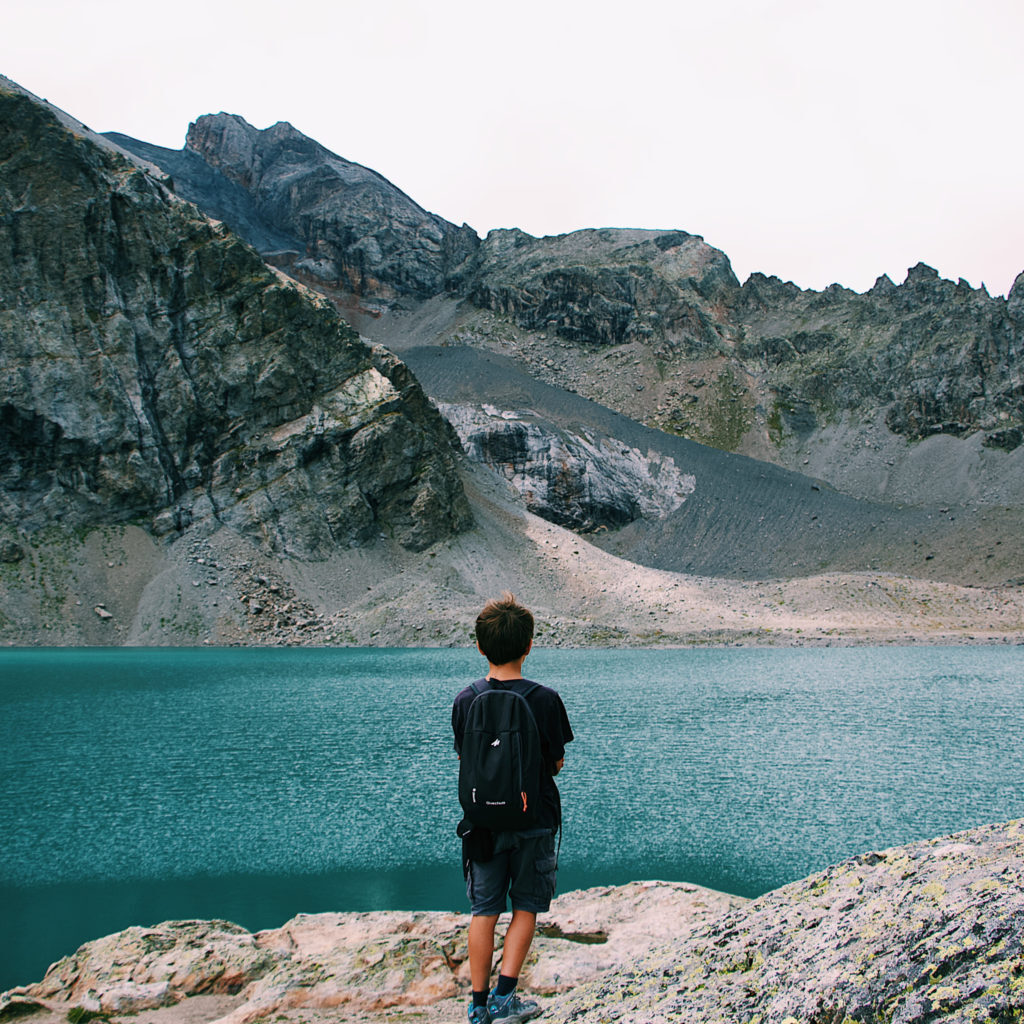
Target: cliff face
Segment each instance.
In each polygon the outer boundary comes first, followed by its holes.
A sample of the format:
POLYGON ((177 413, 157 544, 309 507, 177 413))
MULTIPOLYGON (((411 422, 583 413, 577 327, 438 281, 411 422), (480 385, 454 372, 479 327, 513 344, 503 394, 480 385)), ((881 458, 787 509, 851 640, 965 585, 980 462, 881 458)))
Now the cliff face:
POLYGON ((29 531, 53 522, 77 528, 137 521, 162 534, 181 530, 195 519, 228 525, 270 550, 311 558, 389 530, 410 548, 421 548, 467 525, 468 509, 455 472, 451 433, 398 359, 361 343, 327 303, 276 275, 249 247, 169 193, 160 180, 61 125, 46 107, 6 87, 0 94, 0 501, 4 517, 29 531))
MULTIPOLYGON (((885 277, 863 296, 837 286, 815 293, 757 273, 740 287, 725 254, 683 231, 586 230, 552 238, 535 238, 517 230, 492 231, 482 243, 472 231, 432 218, 377 175, 335 157, 284 124, 259 133, 234 116, 200 117, 180 154, 116 136, 116 140, 172 172, 178 189, 215 215, 225 217, 265 250, 292 245, 299 255, 271 257, 344 304, 346 291, 378 316, 397 297, 449 296, 464 301, 457 341, 499 350, 513 344, 529 371, 548 383, 578 392, 649 426, 720 448, 810 471, 854 496, 913 502, 936 467, 924 470, 913 444, 937 436, 966 439, 993 453, 1015 453, 1024 439, 1024 281, 1019 280, 1007 300, 947 280, 921 264, 898 286, 885 277), (500 328, 480 336, 473 310, 496 313, 500 328)), ((966 472, 977 484, 925 500, 1017 504, 1002 482, 1020 476, 1020 466, 982 457, 972 447, 966 472)), ((439 334, 431 340, 420 331, 418 344, 451 340, 439 334)), ((947 461, 937 475, 957 478, 947 461)), ((374 335, 370 319, 361 328, 374 335)))
POLYGON ((528 509, 543 518, 581 532, 615 529, 643 517, 662 519, 679 507, 696 487, 694 475, 681 473, 672 457, 633 448, 612 437, 574 434, 554 427, 533 414, 502 410, 486 404, 479 407, 441 403, 438 408, 454 426, 468 456, 497 470, 523 497, 528 509))
POLYGON ((636 341, 658 348, 694 355, 717 351, 724 328, 722 303, 739 287, 726 256, 687 232, 658 232, 603 229, 582 231, 552 238, 537 239, 520 231, 491 231, 480 250, 474 276, 466 290, 476 305, 509 315, 523 328, 552 332, 568 340, 592 346, 613 346, 636 341))
POLYGON ((768 381, 776 401, 777 429, 803 433, 845 411, 881 411, 890 430, 912 441, 943 432, 960 437, 983 430, 985 445, 1010 451, 1021 445, 1024 420, 1024 320, 1020 317, 1024 275, 1019 277, 1008 299, 990 297, 984 290, 941 279, 933 269, 919 263, 899 287, 883 276, 870 291, 860 295, 835 286, 821 293, 807 292, 755 274, 744 285, 735 304, 735 315, 744 332, 735 353, 768 381))
POLYGON ((324 289, 351 294, 363 300, 391 300, 399 296, 425 298, 445 290, 449 280, 480 243, 474 231, 466 226, 459 228, 424 210, 378 173, 341 158, 282 121, 261 132, 234 114, 204 115, 189 127, 185 149, 180 153, 148 146, 115 134, 111 139, 167 170, 181 194, 227 224, 274 263, 324 289))

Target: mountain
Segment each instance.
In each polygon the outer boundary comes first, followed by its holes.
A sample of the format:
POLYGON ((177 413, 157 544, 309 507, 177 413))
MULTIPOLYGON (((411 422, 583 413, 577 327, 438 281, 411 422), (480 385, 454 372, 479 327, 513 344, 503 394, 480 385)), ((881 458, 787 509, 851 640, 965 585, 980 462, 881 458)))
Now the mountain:
POLYGON ((260 132, 237 115, 205 115, 190 126, 184 150, 176 151, 148 145, 113 132, 106 137, 161 168, 172 177, 175 190, 244 237, 270 262, 326 291, 367 299, 426 298, 444 290, 480 241, 468 226, 459 228, 425 211, 378 173, 338 157, 282 121, 260 132))
POLYGON ((137 522, 157 536, 179 534, 191 524, 226 525, 271 552, 312 559, 390 531, 407 547, 419 550, 466 527, 470 514, 455 466, 452 434, 405 367, 392 354, 365 345, 323 299, 275 273, 238 237, 175 196, 157 176, 65 124, 50 109, 8 83, 0 88, 0 329, 0 506, 5 520, 30 533, 54 524, 79 529, 137 522))
POLYGON ((514 229, 491 231, 486 238, 429 216, 386 180, 335 156, 283 124, 259 132, 232 114, 202 116, 191 128, 183 151, 162 150, 118 135, 110 138, 168 170, 183 194, 230 224, 274 262, 282 259, 274 233, 293 239, 288 268, 333 298, 362 332, 399 349, 412 344, 466 345, 510 355, 543 382, 573 391, 664 432, 807 472, 854 497, 901 503, 1024 507, 1024 278, 1019 278, 1007 299, 943 279, 921 263, 898 286, 884 276, 862 296, 837 285, 815 293, 758 273, 741 285, 724 254, 689 232, 599 229, 540 239, 514 229), (437 319, 438 299, 457 303, 457 312, 437 319), (236 214, 221 197, 230 185, 238 198, 236 214), (359 186, 343 186, 348 174, 359 186))
POLYGON ((358 329, 402 356, 457 426, 469 454, 512 480, 532 510, 633 561, 674 571, 757 576, 875 567, 967 582, 1005 582, 1024 550, 1001 540, 1024 524, 1023 281, 1004 299, 948 281, 921 264, 898 286, 883 277, 863 296, 837 286, 815 293, 756 273, 741 286, 724 254, 686 231, 598 229, 539 239, 517 230, 496 230, 480 241, 469 229, 431 220, 452 258, 438 262, 431 297, 421 267, 424 213, 388 181, 358 168, 362 190, 353 201, 337 182, 349 164, 282 124, 260 132, 233 115, 206 115, 191 126, 183 151, 160 150, 121 136, 109 137, 174 174, 177 186, 210 211, 231 215, 202 184, 217 174, 248 195, 251 216, 234 224, 257 246, 270 227, 302 238, 305 248, 290 263, 347 312, 358 329), (352 236, 366 237, 366 203, 382 212, 396 261, 408 261, 408 274, 362 275, 347 291, 343 275, 311 276, 318 252, 333 251, 350 221, 352 236), (584 409, 577 396, 626 417, 590 439, 572 427, 584 409), (760 462, 721 458, 678 442, 694 441, 760 462), (703 467, 692 493, 677 500, 672 496, 698 463, 703 467), (560 390, 565 400, 542 399, 532 381, 560 390), (626 441, 626 455, 612 457, 610 440, 626 441), (317 223, 299 211, 320 202, 317 223), (301 167, 280 156, 283 138, 301 167), (327 177, 333 184, 317 192, 311 183, 327 177))
POLYGON ((742 422, 746 394, 735 354, 743 344, 728 320, 743 294, 723 254, 687 232, 589 231, 550 240, 496 231, 483 240, 422 210, 382 177, 334 156, 284 124, 261 133, 228 114, 199 119, 181 153, 98 136, 71 117, 4 81, 0 179, 0 638, 10 644, 463 644, 484 599, 510 587, 536 608, 545 644, 637 644, 1018 637, 1024 598, 1017 585, 1024 556, 1015 449, 942 434, 907 446, 920 454, 939 440, 957 446, 932 490, 911 505, 842 491, 818 476, 700 444, 622 413, 682 373, 669 358, 700 358, 685 371, 725 434, 742 422), (973 486, 986 500, 958 507, 973 486))

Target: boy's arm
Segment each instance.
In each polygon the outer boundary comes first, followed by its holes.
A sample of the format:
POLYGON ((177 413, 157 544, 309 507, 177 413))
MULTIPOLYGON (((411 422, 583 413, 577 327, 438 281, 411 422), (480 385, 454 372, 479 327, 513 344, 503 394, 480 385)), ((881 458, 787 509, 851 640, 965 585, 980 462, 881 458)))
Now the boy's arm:
POLYGON ((562 769, 564 765, 564 756, 557 761, 556 761, 554 765, 554 769, 551 775, 558 775, 562 769))

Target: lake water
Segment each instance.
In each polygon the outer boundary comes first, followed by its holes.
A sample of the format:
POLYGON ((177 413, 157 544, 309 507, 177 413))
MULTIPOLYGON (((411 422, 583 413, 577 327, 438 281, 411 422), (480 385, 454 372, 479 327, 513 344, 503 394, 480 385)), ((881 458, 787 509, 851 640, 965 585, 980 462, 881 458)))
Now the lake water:
MULTIPOLYGON (((451 745, 450 708, 453 695, 485 667, 475 652, 442 650, 36 649, 0 651, 0 989, 40 978, 50 962, 87 940, 132 925, 187 917, 226 918, 252 929, 277 926, 298 912, 376 909, 465 909, 457 841, 456 761, 451 745)), ((1024 648, 770 649, 533 652, 527 674, 560 690, 576 733, 559 780, 565 808, 559 890, 645 878, 684 880, 743 895, 756 895, 857 853, 1024 815, 1024 745, 1020 741, 1024 648)))

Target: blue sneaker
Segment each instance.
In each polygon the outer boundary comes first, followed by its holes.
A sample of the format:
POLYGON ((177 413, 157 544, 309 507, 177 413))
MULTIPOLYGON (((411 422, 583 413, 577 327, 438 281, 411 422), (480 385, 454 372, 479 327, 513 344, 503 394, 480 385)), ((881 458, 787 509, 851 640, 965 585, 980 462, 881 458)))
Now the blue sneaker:
POLYGON ((532 1018, 541 1013, 541 1006, 535 1001, 521 998, 514 989, 513 992, 503 997, 498 997, 493 990, 490 994, 487 1007, 491 1024, 519 1024, 532 1018))
POLYGON ((468 1018, 469 1024, 491 1024, 491 1020, 487 1006, 475 1006, 471 1003, 468 1009, 468 1018))

